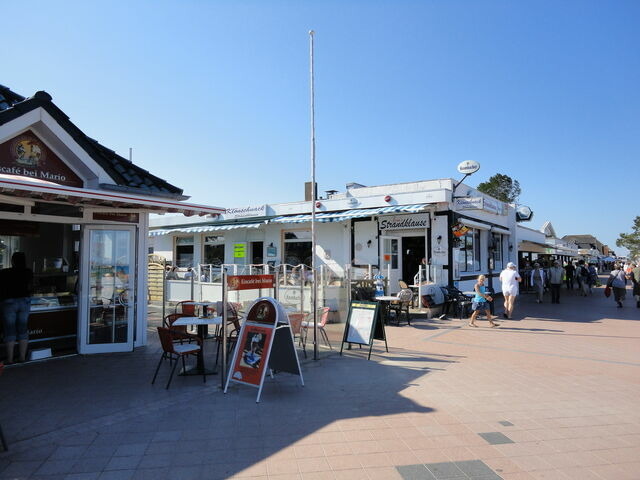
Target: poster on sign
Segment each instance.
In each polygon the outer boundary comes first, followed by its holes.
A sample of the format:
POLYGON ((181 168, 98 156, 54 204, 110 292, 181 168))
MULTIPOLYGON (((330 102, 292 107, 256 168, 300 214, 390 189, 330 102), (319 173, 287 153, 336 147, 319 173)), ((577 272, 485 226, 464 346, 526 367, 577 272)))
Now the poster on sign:
POLYGON ((284 308, 273 297, 261 297, 252 304, 246 316, 246 320, 239 333, 231 364, 231 368, 224 388, 225 394, 231 381, 259 388, 256 401, 259 402, 264 381, 267 370, 271 371, 273 377, 273 371, 292 373, 299 376, 302 386, 304 383, 292 331, 284 308))
POLYGON ((231 377, 234 381, 255 386, 259 386, 264 373, 265 361, 269 356, 269 350, 271 346, 271 338, 273 334, 273 327, 269 327, 262 325, 247 324, 243 330, 242 336, 239 340, 239 350, 234 363, 231 377))

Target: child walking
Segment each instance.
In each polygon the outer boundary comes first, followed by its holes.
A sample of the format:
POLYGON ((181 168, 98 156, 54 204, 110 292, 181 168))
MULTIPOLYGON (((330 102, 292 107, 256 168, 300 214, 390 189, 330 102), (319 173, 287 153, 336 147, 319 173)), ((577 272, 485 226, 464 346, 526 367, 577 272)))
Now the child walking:
POLYGON ((479 275, 477 282, 474 287, 475 293, 472 303, 472 308, 473 312, 470 319, 469 326, 477 327, 475 321, 479 311, 483 310, 485 313, 491 327, 499 327, 498 323, 494 322, 490 310, 489 302, 492 302, 492 297, 486 292, 486 288, 484 284, 485 279, 485 275, 479 275))

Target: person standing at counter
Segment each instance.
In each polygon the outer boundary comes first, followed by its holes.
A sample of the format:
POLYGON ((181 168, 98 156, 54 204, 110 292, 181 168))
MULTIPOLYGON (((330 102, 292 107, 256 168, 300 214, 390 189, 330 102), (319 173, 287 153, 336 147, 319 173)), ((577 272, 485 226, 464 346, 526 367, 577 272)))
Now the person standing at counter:
POLYGON ((26 258, 24 252, 15 252, 12 256, 12 267, 0 270, 0 290, 6 351, 6 364, 13 363, 15 343, 17 339, 19 346, 19 362, 25 362, 28 345, 28 325, 33 277, 32 271, 26 267, 26 258))

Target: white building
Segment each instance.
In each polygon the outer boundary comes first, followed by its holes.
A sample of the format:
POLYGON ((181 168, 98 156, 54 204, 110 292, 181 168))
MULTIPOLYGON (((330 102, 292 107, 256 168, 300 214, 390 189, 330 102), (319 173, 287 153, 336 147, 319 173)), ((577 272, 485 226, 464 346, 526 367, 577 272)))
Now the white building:
MULTIPOLYGON (((413 285, 422 258, 428 259, 430 280, 437 285, 457 285, 461 290, 470 290, 477 276, 481 274, 496 276, 507 262, 517 260, 515 209, 464 184, 458 186, 454 195, 455 179, 442 179, 367 187, 352 182, 344 192, 330 191, 316 202, 317 263, 341 279, 347 269, 380 269, 389 279, 389 293, 397 292, 399 279, 413 285)), ((154 253, 181 267, 215 263, 234 264, 311 264, 311 200, 231 209, 215 220, 157 217, 150 220, 150 246, 154 253)))

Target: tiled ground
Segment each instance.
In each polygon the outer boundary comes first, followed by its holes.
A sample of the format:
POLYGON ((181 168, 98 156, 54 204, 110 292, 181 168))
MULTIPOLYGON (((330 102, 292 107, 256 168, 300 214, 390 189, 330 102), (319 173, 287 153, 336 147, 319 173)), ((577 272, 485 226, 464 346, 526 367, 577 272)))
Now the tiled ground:
POLYGON ((205 479, 216 478, 305 479, 499 478, 508 479, 640 479, 640 311, 630 305, 620 310, 598 290, 592 298, 564 296, 560 305, 536 304, 527 295, 519 300, 516 320, 502 322, 500 329, 470 328, 462 320, 416 320, 413 326, 387 327, 390 353, 377 349, 368 363, 365 349, 351 351, 344 357, 333 356, 304 364, 305 388, 287 374, 268 381, 260 404, 255 403, 255 390, 238 385, 223 396, 215 376, 203 385, 200 377, 176 378, 170 390, 150 383, 158 353, 157 344, 126 354, 74 357, 6 369, 1 379, 0 420, 12 450, 0 455, 0 478, 67 479, 205 479))

